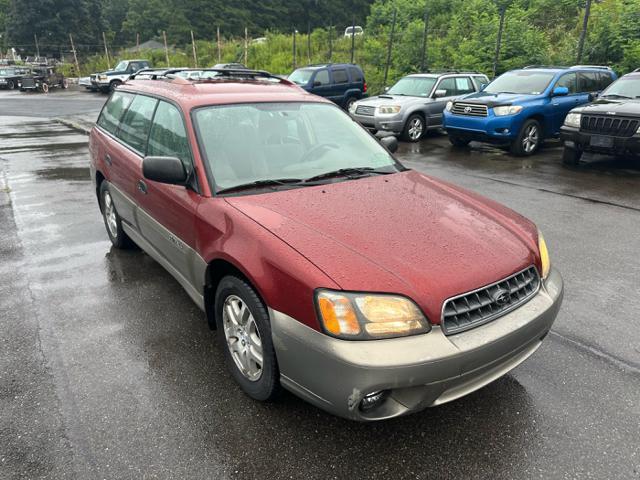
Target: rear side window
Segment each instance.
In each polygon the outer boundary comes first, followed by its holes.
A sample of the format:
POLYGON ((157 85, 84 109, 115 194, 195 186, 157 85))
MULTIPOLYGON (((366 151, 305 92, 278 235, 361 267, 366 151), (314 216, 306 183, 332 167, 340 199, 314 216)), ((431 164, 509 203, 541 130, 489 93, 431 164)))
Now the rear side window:
POLYGON ((348 83, 348 78, 347 74, 346 69, 335 69, 337 70, 333 70, 333 79, 335 84, 341 84, 348 83))
POLYGON ((121 118, 131 102, 134 95, 116 91, 112 95, 103 109, 97 123, 101 127, 107 131, 115 135, 121 118))
POLYGON ((358 68, 353 67, 349 67, 349 72, 351 76, 352 82, 354 82, 359 83, 364 81, 363 76, 361 72, 358 68))
POLYGON ((461 95, 473 92, 475 91, 472 83, 470 77, 455 77, 456 91, 456 95, 461 95))
POLYGON ((320 82, 321 85, 326 85, 330 84, 329 74, 328 70, 324 69, 326 70, 319 70, 316 74, 314 80, 314 82, 320 82))
POLYGON ((584 72, 580 73, 579 72, 580 90, 583 92, 594 92, 600 90, 600 83, 599 74, 596 72, 584 72))
POLYGON ((142 95, 137 95, 131 103, 121 122, 119 131, 117 136, 125 143, 135 150, 143 154, 145 153, 147 140, 155 108, 158 102, 156 99, 142 95))
POLYGON ((452 76, 451 78, 447 78, 443 79, 437 87, 436 90, 445 90, 446 92, 445 96, 452 96, 456 95, 456 84, 455 80, 452 76))
POLYGON ((192 167, 192 160, 184 123, 181 113, 175 106, 164 101, 160 101, 156 110, 151 128, 147 149, 147 156, 167 156, 179 158, 183 163, 187 171, 191 171, 192 167))
POLYGON ((573 94, 578 93, 577 78, 577 73, 568 73, 563 75, 562 75, 556 84, 556 87, 567 87, 569 91, 569 94, 573 94))
POLYGON ((603 90, 613 82, 613 79, 610 73, 598 73, 599 79, 599 86, 598 90, 603 90))

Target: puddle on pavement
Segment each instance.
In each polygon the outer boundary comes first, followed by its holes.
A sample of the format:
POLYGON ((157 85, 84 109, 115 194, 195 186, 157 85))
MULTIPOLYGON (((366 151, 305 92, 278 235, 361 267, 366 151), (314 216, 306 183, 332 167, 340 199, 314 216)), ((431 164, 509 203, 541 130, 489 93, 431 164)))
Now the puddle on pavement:
POLYGON ((57 180, 80 181, 90 181, 90 169, 87 167, 57 167, 59 168, 42 169, 34 171, 39 177, 48 180, 57 180))

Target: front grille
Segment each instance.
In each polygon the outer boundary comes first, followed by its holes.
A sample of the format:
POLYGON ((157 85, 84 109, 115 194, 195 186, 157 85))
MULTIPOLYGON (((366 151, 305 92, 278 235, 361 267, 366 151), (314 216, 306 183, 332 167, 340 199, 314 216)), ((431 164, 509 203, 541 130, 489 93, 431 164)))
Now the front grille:
POLYGON ((486 323, 495 319, 505 314, 526 302, 538 291, 540 280, 536 268, 532 266, 496 283, 468 293, 447 300, 443 306, 442 325, 445 334, 455 334, 486 323))
POLYGON ((586 132, 621 137, 631 137, 638 130, 639 120, 602 115, 603 116, 587 115, 581 115, 581 123, 580 130, 586 132))
POLYGON ((35 80, 32 78, 28 77, 24 77, 21 81, 21 87, 24 88, 30 88, 35 86, 35 80))
POLYGON ((360 115, 369 116, 373 116, 375 113, 375 107, 373 106, 361 105, 356 107, 356 114, 360 115))
POLYGON ((458 102, 454 102, 452 109, 452 113, 458 115, 473 116, 486 117, 488 114, 488 107, 485 105, 458 102))

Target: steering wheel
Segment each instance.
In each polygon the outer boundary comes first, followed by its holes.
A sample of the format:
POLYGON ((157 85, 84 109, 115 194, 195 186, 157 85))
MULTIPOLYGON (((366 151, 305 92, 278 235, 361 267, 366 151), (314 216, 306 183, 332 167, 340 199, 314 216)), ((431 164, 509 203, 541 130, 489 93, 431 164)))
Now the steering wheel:
MULTIPOLYGON (((339 147, 338 145, 331 143, 323 143, 314 146, 303 155, 300 160, 300 163, 304 163, 310 160, 316 153, 323 152, 330 149, 338 149, 339 147)), ((318 158, 319 158, 323 155, 319 155, 318 158)))

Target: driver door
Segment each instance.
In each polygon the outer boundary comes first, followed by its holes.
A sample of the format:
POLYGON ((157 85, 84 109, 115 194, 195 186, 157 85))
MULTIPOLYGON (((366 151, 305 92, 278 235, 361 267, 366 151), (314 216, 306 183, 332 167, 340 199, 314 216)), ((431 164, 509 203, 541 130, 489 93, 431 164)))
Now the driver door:
POLYGON ((558 87, 566 87, 569 91, 568 95, 564 96, 553 96, 550 100, 552 132, 545 132, 545 136, 548 137, 558 133, 563 123, 565 118, 569 111, 585 102, 582 98, 588 96, 578 91, 578 80, 576 72, 570 72, 562 75, 557 81, 552 90, 558 87))

